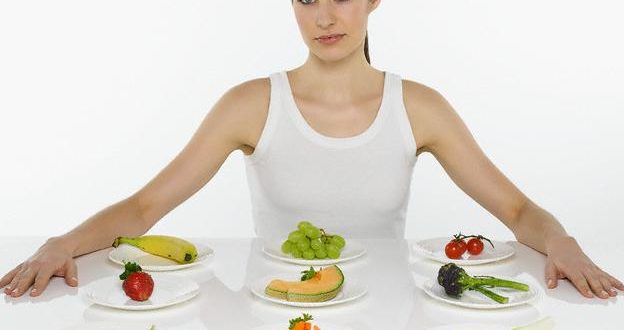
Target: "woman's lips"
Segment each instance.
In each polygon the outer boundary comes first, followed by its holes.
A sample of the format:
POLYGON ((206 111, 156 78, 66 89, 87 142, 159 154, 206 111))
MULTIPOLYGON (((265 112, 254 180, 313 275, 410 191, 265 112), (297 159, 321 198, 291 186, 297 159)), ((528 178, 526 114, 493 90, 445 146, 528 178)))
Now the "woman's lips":
POLYGON ((330 35, 326 35, 315 38, 315 40, 316 40, 321 43, 326 45, 330 45, 335 43, 341 40, 345 35, 346 34, 332 34, 330 35))

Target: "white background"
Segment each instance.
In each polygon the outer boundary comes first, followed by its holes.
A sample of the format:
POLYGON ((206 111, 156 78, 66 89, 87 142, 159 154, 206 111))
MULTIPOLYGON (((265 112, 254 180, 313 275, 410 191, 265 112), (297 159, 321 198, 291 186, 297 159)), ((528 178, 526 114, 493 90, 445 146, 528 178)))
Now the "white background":
MULTIPOLYGON (((0 235, 61 235, 102 208, 132 194, 162 169, 186 143, 205 115, 224 91, 241 82, 300 65, 307 55, 289 4, 286 0, 188 1, 83 1, 9 1, 0 1, 0 235)), ((508 1, 388 0, 371 16, 369 30, 373 65, 435 88, 451 102, 495 164, 532 199, 553 213, 580 242, 604 239, 616 241, 621 231, 624 177, 622 114, 624 107, 623 5, 618 1, 508 1)), ((416 165, 405 236, 415 238, 452 234, 459 230, 482 233, 500 239, 513 238, 509 231, 454 185, 431 155, 422 155, 416 165)), ((241 153, 233 154, 209 184, 156 225, 151 232, 185 236, 236 237, 253 235, 249 197, 241 153)))

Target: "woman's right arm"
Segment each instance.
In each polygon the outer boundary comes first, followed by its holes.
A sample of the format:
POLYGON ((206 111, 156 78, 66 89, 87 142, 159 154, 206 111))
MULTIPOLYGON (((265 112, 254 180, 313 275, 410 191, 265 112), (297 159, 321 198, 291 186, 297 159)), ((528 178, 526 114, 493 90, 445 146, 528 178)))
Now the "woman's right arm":
POLYGON ((0 278, 0 288, 5 287, 5 294, 15 297, 22 296, 32 285, 31 296, 37 296, 43 292, 52 276, 63 276, 68 285, 77 287, 78 281, 75 257, 109 247, 117 236, 140 236, 146 232, 165 215, 200 189, 213 177, 230 153, 238 149, 248 153, 252 152, 264 126, 268 110, 270 87, 268 78, 253 80, 232 88, 216 103, 184 149, 155 177, 144 187, 128 198, 110 206, 94 215, 75 228, 63 235, 49 239, 28 259, 0 278))

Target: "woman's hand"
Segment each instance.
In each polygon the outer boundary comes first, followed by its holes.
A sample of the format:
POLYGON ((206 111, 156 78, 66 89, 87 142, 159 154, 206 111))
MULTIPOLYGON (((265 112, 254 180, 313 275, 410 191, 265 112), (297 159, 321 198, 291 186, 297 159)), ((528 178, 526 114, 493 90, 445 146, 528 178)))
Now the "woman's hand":
POLYGON ((548 240, 546 248, 547 256, 546 270, 545 274, 548 288, 555 288, 559 279, 566 278, 571 281, 580 293, 587 298, 591 298, 595 296, 605 299, 617 295, 616 288, 624 292, 624 284, 595 265, 583 252, 574 238, 567 236, 562 236, 548 240))
POLYGON ((34 255, 3 276, 0 280, 0 288, 7 286, 4 291, 7 296, 18 297, 22 295, 34 284, 34 286, 30 293, 31 296, 38 296, 45 290, 52 276, 56 276, 65 277, 65 282, 70 286, 74 287, 78 285, 77 272, 77 268, 71 251, 61 239, 57 238, 51 238, 45 244, 40 247, 34 255))

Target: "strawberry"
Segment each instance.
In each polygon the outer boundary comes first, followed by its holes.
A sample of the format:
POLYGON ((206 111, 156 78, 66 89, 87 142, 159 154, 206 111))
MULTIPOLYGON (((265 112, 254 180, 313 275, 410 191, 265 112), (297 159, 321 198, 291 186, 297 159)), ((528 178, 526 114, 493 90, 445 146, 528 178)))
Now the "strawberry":
POLYGON ((154 288, 154 282, 151 276, 147 273, 142 271, 141 267, 135 263, 129 262, 125 264, 125 271, 119 277, 124 281, 122 286, 126 295, 132 299, 138 301, 146 301, 151 295, 154 288))

